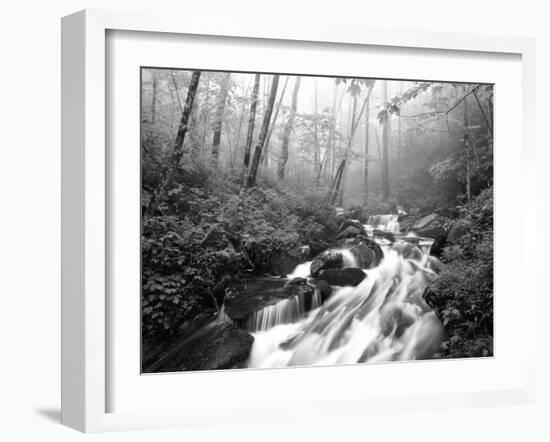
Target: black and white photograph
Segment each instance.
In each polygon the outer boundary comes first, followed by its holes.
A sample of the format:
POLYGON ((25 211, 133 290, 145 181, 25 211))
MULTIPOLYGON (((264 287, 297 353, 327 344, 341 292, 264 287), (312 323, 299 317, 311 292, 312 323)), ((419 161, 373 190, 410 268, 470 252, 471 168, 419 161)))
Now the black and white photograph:
POLYGON ((493 85, 423 79, 356 78, 265 72, 232 72, 166 67, 141 67, 140 77, 141 201, 141 373, 321 366, 458 358, 493 358, 493 85))

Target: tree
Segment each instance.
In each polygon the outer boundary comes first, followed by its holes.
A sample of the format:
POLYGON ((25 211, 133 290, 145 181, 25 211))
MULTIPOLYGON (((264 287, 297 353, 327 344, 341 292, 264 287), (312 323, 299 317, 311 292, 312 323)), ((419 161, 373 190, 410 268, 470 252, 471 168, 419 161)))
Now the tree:
POLYGON ((256 109, 258 101, 258 97, 260 80, 260 74, 256 74, 253 88, 252 92, 250 108, 248 127, 245 149, 243 167, 243 172, 242 174, 244 178, 249 170, 250 154, 252 145, 254 130, 256 113, 256 109))
POLYGON ((270 123, 272 113, 277 92, 279 80, 279 75, 274 75, 271 87, 271 90, 263 120, 262 126, 258 143, 256 146, 249 173, 247 183, 247 187, 252 187, 256 182, 256 178, 262 152, 264 146, 270 123))
POLYGON ((205 73, 206 81, 204 85, 204 91, 205 96, 203 100, 203 103, 201 111, 201 117, 202 131, 200 139, 199 155, 202 159, 203 152, 206 142, 206 138, 207 130, 209 126, 209 115, 210 111, 209 107, 210 97, 210 81, 211 73, 205 73))
POLYGON ((364 198, 363 203, 365 209, 368 203, 368 192, 369 162, 369 131, 370 109, 370 91, 367 98, 365 117, 365 135, 364 158, 364 198))
POLYGON ((178 131, 173 146, 172 153, 170 157, 170 162, 168 168, 164 171, 161 182, 152 196, 148 209, 153 212, 157 209, 160 195, 166 191, 170 186, 179 167, 180 162, 184 152, 184 143, 186 134, 188 130, 188 125, 201 75, 201 71, 193 71, 188 90, 186 101, 178 128, 178 131))
POLYGON ((301 77, 297 76, 295 80, 295 83, 292 97, 292 101, 289 116, 284 129, 282 142, 281 149, 281 155, 279 159, 278 166, 278 176, 280 180, 283 180, 285 175, 285 169, 289 154, 288 148, 289 146, 289 141, 293 126, 297 110, 297 100, 300 87, 301 77))
POLYGON ((219 147, 221 139, 222 128, 224 115, 225 106, 227 99, 230 81, 230 73, 225 73, 221 81, 220 91, 218 96, 214 126, 214 132, 213 137, 211 158, 213 167, 216 168, 218 164, 219 154, 219 147))
POLYGON ((158 81, 157 72, 156 70, 152 70, 152 92, 151 113, 151 123, 155 125, 156 119, 156 105, 158 90, 158 81))
MULTIPOLYGON (((343 157, 337 170, 329 191, 329 200, 331 204, 334 204, 340 192, 347 161, 352 149, 353 138, 370 97, 374 84, 374 80, 358 79, 351 79, 348 91, 353 98, 353 110, 349 132, 347 139, 347 146, 343 157), (367 92, 366 97, 359 114, 356 119, 357 98, 361 91, 361 85, 365 85, 367 88, 367 92)), ((336 79, 337 84, 342 81, 346 83, 347 79, 336 79)))
MULTIPOLYGON (((389 137, 390 131, 390 112, 388 111, 382 122, 383 127, 382 144, 382 190, 383 196, 382 194, 383 201, 387 202, 389 199, 390 186, 389 179, 389 159, 390 141, 389 137)), ((388 80, 383 80, 383 99, 384 103, 388 103, 388 80)))
POLYGON ((277 106, 274 114, 272 123, 268 133, 266 137, 265 146, 262 156, 261 161, 262 166, 266 160, 267 161, 268 152, 271 136, 277 121, 279 113, 285 93, 286 89, 289 79, 288 75, 285 80, 277 106))
MULTIPOLYGON (((469 127, 468 114, 468 110, 467 97, 465 94, 464 103, 464 133, 463 138, 464 146, 466 154, 466 192, 467 202, 470 206, 471 198, 471 175, 470 152, 469 127)), ((466 91, 466 87, 464 87, 464 91, 466 91)))

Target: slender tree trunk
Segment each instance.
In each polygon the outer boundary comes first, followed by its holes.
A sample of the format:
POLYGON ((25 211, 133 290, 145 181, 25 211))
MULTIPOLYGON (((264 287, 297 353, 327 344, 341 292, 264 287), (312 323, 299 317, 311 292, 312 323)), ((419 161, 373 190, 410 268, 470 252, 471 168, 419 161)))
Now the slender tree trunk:
POLYGON ((262 151, 264 146, 270 123, 272 113, 277 92, 279 80, 279 75, 274 75, 271 87, 271 90, 265 113, 258 143, 256 146, 249 173, 247 183, 247 187, 252 187, 255 183, 262 151))
MULTIPOLYGON (((396 197, 398 204, 400 201, 400 197, 399 193, 400 187, 397 183, 402 182, 403 167, 402 162, 402 157, 401 134, 401 125, 402 123, 400 115, 398 121, 398 141, 397 146, 398 166, 397 171, 398 169, 397 177, 395 181, 396 183, 395 190, 396 188, 396 197)), ((400 94, 404 93, 403 92, 403 84, 404 83, 400 82, 400 94)))
POLYGON ((276 107, 272 122, 268 133, 266 137, 265 146, 262 153, 261 162, 262 166, 268 159, 268 156, 271 136, 275 127, 278 117, 279 113, 285 93, 287 85, 289 80, 289 76, 287 76, 284 83, 278 103, 276 107))
MULTIPOLYGON (((389 175, 389 165, 390 137, 390 116, 389 109, 387 109, 386 117, 383 122, 383 136, 382 179, 383 201, 387 202, 389 199, 390 190, 389 175)), ((383 83, 383 102, 386 103, 388 102, 388 82, 386 79, 383 83)))
POLYGON ((346 151, 338 169, 339 175, 335 176, 333 188, 333 195, 331 200, 331 204, 334 204, 338 198, 339 205, 343 205, 343 189, 345 182, 346 163, 349 155, 352 149, 352 145, 353 137, 357 126, 358 120, 356 123, 357 96, 354 96, 350 103, 352 109, 346 151))
POLYGON ((257 105, 258 101, 259 88, 260 80, 260 74, 256 74, 253 88, 252 92, 250 109, 247 136, 244 155, 243 168, 242 174, 243 178, 247 175, 249 167, 250 157, 251 148, 253 139, 257 105))
POLYGON ((467 97, 464 100, 464 133, 463 138, 466 156, 466 192, 467 202, 470 206, 471 198, 471 174, 470 153, 469 130, 467 97))
POLYGON ((369 161, 369 131, 370 109, 370 92, 367 101, 366 107, 365 126, 365 147, 364 154, 364 196, 363 203, 365 210, 368 204, 368 193, 369 161))
MULTIPOLYGON (((338 201, 338 206, 343 207, 344 203, 345 187, 349 171, 348 163, 347 162, 352 151, 353 138, 359 123, 360 115, 356 120, 357 110, 357 95, 353 97, 352 114, 350 130, 349 137, 349 142, 347 150, 346 149, 345 159, 342 172, 341 181, 340 185, 337 187, 338 201)), ((365 106, 364 104, 362 111, 363 111, 365 106)))
POLYGON ((212 167, 217 168, 219 157, 219 149, 221 137, 224 113, 230 82, 230 73, 226 73, 222 79, 216 109, 216 115, 214 125, 214 129, 211 158, 212 167))
POLYGON ((327 145, 328 150, 327 163, 325 166, 325 173, 333 169, 334 151, 335 138, 336 116, 336 112, 337 90, 337 86, 338 85, 334 84, 333 89, 333 96, 331 112, 331 125, 329 133, 328 146, 327 145))
POLYGON ((209 124, 209 111, 210 89, 210 73, 205 74, 206 79, 205 92, 205 97, 203 105, 201 111, 201 116, 202 124, 203 128, 201 136, 199 155, 202 158, 206 142, 206 136, 209 124))
POLYGON ((148 208, 150 212, 154 212, 158 206, 160 195, 166 191, 170 186, 179 167, 180 161, 184 153, 184 143, 186 134, 188 130, 188 125, 201 75, 201 71, 193 71, 191 81, 189 86, 185 105, 182 114, 172 152, 168 169, 164 173, 160 184, 157 188, 152 197, 151 202, 148 208))
MULTIPOLYGON (((315 78, 314 80, 314 139, 314 167, 315 173, 317 177, 319 176, 318 172, 320 167, 320 149, 318 131, 318 125, 317 121, 318 115, 318 95, 317 82, 315 78)), ((318 179, 316 179, 316 185, 318 185, 318 179)))
POLYGON ((155 125, 156 119, 156 105, 158 89, 158 79, 156 70, 152 70, 152 93, 151 114, 151 123, 155 125))
MULTIPOLYGON (((233 157, 231 157, 229 165, 230 169, 233 169, 235 160, 238 155, 238 147, 240 143, 241 133, 246 107, 246 101, 244 98, 243 101, 240 114, 238 127, 234 142, 235 150, 233 157)), ((249 84, 244 92, 243 98, 244 97, 248 96, 249 84)))
POLYGON ((288 146, 289 148, 289 141, 292 130, 297 109, 297 100, 300 87, 301 77, 296 75, 291 106, 289 116, 284 129, 282 142, 281 147, 281 155, 279 159, 278 166, 278 176, 280 180, 284 180, 286 163, 287 163, 289 155, 288 146))

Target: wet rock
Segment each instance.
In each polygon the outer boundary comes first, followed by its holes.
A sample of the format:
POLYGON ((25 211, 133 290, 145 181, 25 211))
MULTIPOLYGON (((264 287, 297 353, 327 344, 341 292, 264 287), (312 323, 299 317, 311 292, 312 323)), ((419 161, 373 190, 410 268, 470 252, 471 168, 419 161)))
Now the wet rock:
POLYGON ((313 257, 317 255, 327 249, 334 247, 334 243, 324 240, 314 240, 316 241, 312 241, 309 243, 310 253, 310 257, 313 257))
POLYGON ((356 286, 360 283, 365 279, 367 275, 361 269, 355 268, 346 268, 342 269, 326 269, 319 272, 318 279, 325 281, 330 285, 347 286, 356 286))
POLYGON ((383 253, 381 247, 375 242, 367 238, 362 238, 350 248, 350 252, 354 255, 357 260, 359 267, 366 269, 375 267, 379 264, 383 257, 383 253))
POLYGON ((433 213, 419 219, 412 225, 412 229, 415 230, 420 230, 426 227, 431 223, 435 221, 440 216, 437 214, 433 213))
POLYGON ((296 266, 310 259, 311 251, 310 247, 306 245, 292 248, 290 250, 278 253, 273 256, 270 261, 271 272, 276 275, 283 276, 292 273, 296 266))
POLYGON ((244 281, 242 285, 233 289, 230 295, 226 296, 225 307, 225 314, 239 326, 244 326, 247 320, 253 313, 282 300, 297 296, 303 297, 306 306, 314 293, 314 288, 306 284, 285 284, 286 280, 253 279, 244 281))
POLYGON ((227 322, 211 322, 200 327, 191 334, 183 334, 162 352, 158 355, 158 359, 142 370, 147 373, 171 372, 193 370, 211 370, 237 368, 244 367, 249 356, 254 339, 249 333, 227 322))
POLYGON ((307 284, 307 279, 302 277, 295 277, 286 283, 286 285, 300 285, 307 284))
POLYGON ((404 258, 409 259, 420 260, 422 257, 422 252, 419 247, 410 242, 400 241, 398 243, 394 244, 393 249, 403 256, 404 258))
POLYGON ((330 284, 327 281, 323 280, 319 280, 316 285, 314 289, 318 290, 321 296, 321 300, 323 303, 329 298, 332 293, 332 288, 330 284))
POLYGON ((343 256, 341 252, 329 249, 322 252, 314 258, 311 264, 310 268, 310 272, 313 277, 316 277, 321 270, 329 268, 342 268, 344 261, 343 256))
POLYGON ((418 220, 411 226, 410 230, 414 232, 419 236, 428 237, 434 239, 434 242, 431 249, 431 253, 437 256, 439 256, 445 244, 450 225, 450 220, 437 214, 434 213, 423 217, 418 220))
POLYGON ((408 216, 403 216, 400 220, 399 218, 400 229, 402 232, 406 232, 410 230, 412 226, 418 219, 418 217, 414 215, 406 215, 408 216))
POLYGON ((362 363, 367 362, 370 358, 374 357, 379 351, 380 345, 377 341, 372 341, 367 347, 357 362, 362 363))
POLYGON ((373 232, 373 236, 376 238, 381 238, 386 239, 392 243, 395 242, 395 237, 393 233, 392 232, 375 229, 373 232))
POLYGON ((354 225, 349 225, 349 226, 342 230, 340 232, 336 237, 335 239, 338 240, 350 238, 354 238, 365 233, 364 229, 362 227, 358 227, 354 225))
POLYGON ((410 314, 406 313, 400 307, 396 306, 382 312, 380 319, 381 330, 383 335, 387 337, 393 332, 396 338, 401 337, 407 328, 413 324, 415 320, 410 314))

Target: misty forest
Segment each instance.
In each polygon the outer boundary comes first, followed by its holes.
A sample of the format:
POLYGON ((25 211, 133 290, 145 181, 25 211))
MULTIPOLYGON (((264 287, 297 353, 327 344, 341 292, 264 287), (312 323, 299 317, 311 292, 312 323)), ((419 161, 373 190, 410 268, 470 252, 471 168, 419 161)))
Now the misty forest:
POLYGON ((142 68, 141 77, 142 369, 144 373, 195 370, 321 365, 449 358, 485 357, 493 355, 493 85, 483 84, 328 77, 142 68))

